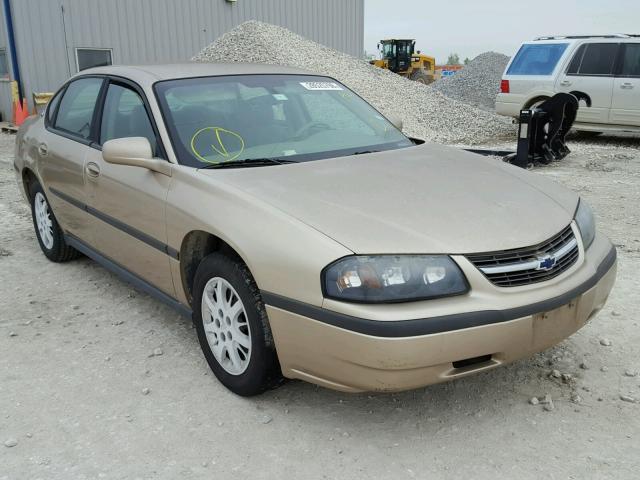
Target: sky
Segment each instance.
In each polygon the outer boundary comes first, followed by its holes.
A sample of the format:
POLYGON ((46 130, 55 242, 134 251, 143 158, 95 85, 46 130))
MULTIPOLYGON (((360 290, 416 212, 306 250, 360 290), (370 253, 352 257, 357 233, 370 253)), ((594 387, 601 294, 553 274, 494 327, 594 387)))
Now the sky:
POLYGON ((416 48, 429 55, 435 56, 437 64, 444 63, 451 52, 458 53, 461 60, 492 50, 513 56, 522 41, 545 35, 632 33, 640 34, 640 0, 470 0, 365 0, 365 33, 364 44, 366 52, 377 56, 376 44, 383 38, 416 38, 416 48))

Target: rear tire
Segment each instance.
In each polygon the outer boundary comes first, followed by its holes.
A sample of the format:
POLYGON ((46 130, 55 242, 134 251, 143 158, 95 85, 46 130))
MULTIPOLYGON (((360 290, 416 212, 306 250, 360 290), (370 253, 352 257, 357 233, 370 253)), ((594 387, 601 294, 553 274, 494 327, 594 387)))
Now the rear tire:
POLYGON ((33 182, 30 186, 29 191, 29 195, 31 203, 32 217, 37 239, 41 249, 45 256, 51 261, 60 263, 72 260, 80 256, 80 252, 67 244, 64 238, 64 234, 57 221, 46 196, 42 188, 39 183, 33 182))
POLYGON ((194 281, 193 318, 199 341, 205 357, 214 374, 223 385, 236 394, 243 396, 253 396, 280 385, 283 380, 267 315, 259 290, 248 268, 238 259, 228 257, 220 253, 213 253, 203 259, 197 269, 194 281))
POLYGON ((525 108, 526 109, 533 109, 539 106, 547 100, 550 98, 548 97, 538 97, 529 103, 525 108))

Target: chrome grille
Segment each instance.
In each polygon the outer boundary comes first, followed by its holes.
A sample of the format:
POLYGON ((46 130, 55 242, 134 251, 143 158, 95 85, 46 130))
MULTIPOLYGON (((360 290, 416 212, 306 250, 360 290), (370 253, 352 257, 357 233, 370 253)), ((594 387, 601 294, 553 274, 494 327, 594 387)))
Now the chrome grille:
POLYGON ((570 225, 553 238, 535 246, 525 248, 486 253, 467 255, 467 259, 477 267, 493 284, 503 287, 521 286, 548 280, 559 275, 568 269, 577 261, 579 254, 578 244, 570 225))

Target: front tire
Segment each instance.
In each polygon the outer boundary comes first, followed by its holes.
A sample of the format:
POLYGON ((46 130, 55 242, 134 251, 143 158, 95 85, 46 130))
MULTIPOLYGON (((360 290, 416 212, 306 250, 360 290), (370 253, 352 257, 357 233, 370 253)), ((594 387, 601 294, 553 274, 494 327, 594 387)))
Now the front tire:
POLYGON ((410 77, 411 80, 422 84, 427 85, 433 82, 433 77, 432 77, 427 74, 422 70, 418 69, 413 72, 410 77))
POLYGON ((31 202, 32 217, 37 239, 41 249, 45 256, 51 261, 60 263, 69 261, 78 257, 80 253, 72 247, 67 244, 64 238, 64 234, 57 221, 50 206, 47 198, 42 188, 39 183, 35 182, 30 185, 29 194, 31 202))
POLYGON ((236 394, 243 396, 257 395, 282 383, 282 377, 266 311, 258 288, 249 270, 241 261, 230 258, 220 253, 214 253, 203 259, 197 270, 194 281, 193 318, 199 341, 205 357, 213 373, 223 385, 236 394))

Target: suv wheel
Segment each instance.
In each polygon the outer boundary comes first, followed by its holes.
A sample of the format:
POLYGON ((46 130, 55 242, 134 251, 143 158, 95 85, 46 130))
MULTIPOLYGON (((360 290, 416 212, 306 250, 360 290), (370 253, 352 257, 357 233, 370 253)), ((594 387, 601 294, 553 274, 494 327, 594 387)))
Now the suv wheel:
POLYGON ((282 378, 266 311, 256 284, 247 267, 241 262, 219 253, 215 253, 206 257, 199 266, 196 273, 194 283, 193 317, 199 341, 205 357, 211 369, 220 382, 237 395, 247 396, 256 395, 281 383, 282 378))
POLYGON ((30 188, 29 194, 31 201, 32 217, 37 239, 41 249, 45 256, 50 260, 56 262, 65 262, 78 257, 80 253, 65 242, 64 235, 55 217, 42 188, 39 183, 33 183, 30 188))

